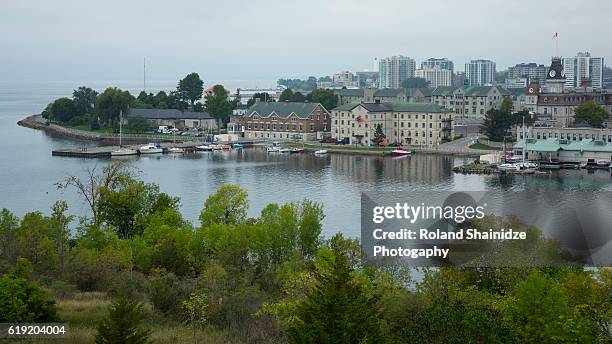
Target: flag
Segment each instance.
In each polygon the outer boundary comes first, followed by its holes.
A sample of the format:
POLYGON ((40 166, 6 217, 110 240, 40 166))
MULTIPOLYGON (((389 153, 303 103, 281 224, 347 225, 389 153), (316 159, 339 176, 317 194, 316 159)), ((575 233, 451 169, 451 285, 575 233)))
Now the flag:
POLYGON ((362 123, 364 121, 362 117, 360 116, 359 115, 356 119, 356 120, 358 123, 362 123))
POLYGON ((555 32, 552 38, 555 39, 553 38, 558 38, 558 32, 555 32))

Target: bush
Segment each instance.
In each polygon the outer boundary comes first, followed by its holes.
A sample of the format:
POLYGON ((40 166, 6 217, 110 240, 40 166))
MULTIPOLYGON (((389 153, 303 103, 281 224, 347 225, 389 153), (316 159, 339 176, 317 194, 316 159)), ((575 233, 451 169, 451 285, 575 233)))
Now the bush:
POLYGON ((53 281, 49 287, 51 293, 55 299, 64 299, 72 296, 79 291, 78 290, 77 286, 61 280, 56 280, 58 281, 53 281))
POLYGON ((98 333, 95 340, 95 344, 138 344, 149 343, 150 331, 141 327, 140 322, 145 318, 145 314, 142 304, 136 301, 130 299, 126 296, 122 296, 111 305, 109 313, 100 323, 98 327, 98 333))
POLYGON ((184 290, 175 274, 168 272, 164 269, 156 269, 150 278, 147 284, 147 290, 149 298, 154 307, 162 312, 167 314, 176 312, 180 307, 180 302, 185 296, 184 290))
POLYGON ((5 274, 0 279, 0 322, 24 322, 28 323, 35 322, 48 322, 57 320, 54 302, 48 299, 43 289, 36 284, 22 277, 19 277, 13 274, 5 274))

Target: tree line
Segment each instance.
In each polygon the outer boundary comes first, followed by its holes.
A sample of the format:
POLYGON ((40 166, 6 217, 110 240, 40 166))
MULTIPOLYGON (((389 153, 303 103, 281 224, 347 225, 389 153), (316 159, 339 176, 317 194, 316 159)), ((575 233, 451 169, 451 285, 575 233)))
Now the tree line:
MULTIPOLYGON (((31 322, 62 321, 48 292, 72 290, 106 292, 115 300, 98 326, 96 343, 151 342, 145 319, 159 317, 199 329, 206 328, 227 331, 239 342, 316 343, 400 343, 413 342, 450 343, 604 343, 610 341, 612 271, 608 269, 586 270, 571 267, 527 268, 446 268, 422 270, 423 278, 415 282, 409 270, 398 267, 362 266, 359 241, 337 234, 329 238, 322 237, 323 207, 308 200, 266 206, 257 217, 248 217, 247 191, 235 185, 222 186, 204 202, 197 225, 185 220, 179 211, 180 200, 160 191, 157 185, 140 181, 137 172, 125 163, 112 163, 101 168, 92 168, 84 178, 68 177, 57 184, 58 188, 76 190, 89 207, 90 216, 78 219, 68 213, 68 204, 62 200, 54 204, 48 216, 36 210, 19 218, 4 208, 0 215, 0 322, 31 322), (154 314, 144 312, 144 303, 152 305, 154 314)), ((535 240, 528 245, 539 249, 551 245, 534 232, 535 240)), ((527 226, 518 220, 507 224, 518 230, 527 226)), ((530 256, 523 247, 512 254, 530 256)))

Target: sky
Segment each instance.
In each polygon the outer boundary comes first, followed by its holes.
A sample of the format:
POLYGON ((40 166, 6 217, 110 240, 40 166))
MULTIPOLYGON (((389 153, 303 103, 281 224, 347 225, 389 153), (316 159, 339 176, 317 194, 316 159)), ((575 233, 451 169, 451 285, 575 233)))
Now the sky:
POLYGON ((572 56, 579 51, 590 51, 593 56, 603 56, 609 65, 612 58, 612 27, 609 23, 612 0, 574 1, 526 0, 440 0, 436 1, 390 0, 256 0, 176 0, 172 1, 138 0, 71 1, 67 0, 32 0, 22 1, 0 0, 0 81, 21 80, 142 80, 144 57, 147 62, 147 78, 151 80, 176 79, 195 71, 205 80, 253 80, 330 75, 339 71, 372 69, 374 58, 403 55, 415 58, 418 64, 428 57, 447 57, 455 62, 455 70, 463 70, 463 64, 471 59, 483 58, 496 61, 498 71, 521 62, 536 62, 548 65, 552 55, 572 56), (559 32, 558 51, 552 36, 559 32))

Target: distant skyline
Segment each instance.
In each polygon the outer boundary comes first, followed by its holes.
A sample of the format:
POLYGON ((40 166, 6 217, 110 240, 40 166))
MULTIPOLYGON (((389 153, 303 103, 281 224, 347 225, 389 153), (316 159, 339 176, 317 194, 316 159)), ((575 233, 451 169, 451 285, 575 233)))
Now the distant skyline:
POLYGON ((418 64, 429 57, 447 57, 455 63, 455 71, 463 71, 465 63, 472 59, 489 59, 496 62, 498 71, 524 61, 547 65, 557 52, 553 36, 558 31, 558 56, 573 56, 580 51, 589 51, 594 56, 602 56, 608 65, 612 56, 612 28, 608 23, 612 2, 603 0, 586 2, 477 0, 460 2, 450 1, 429 2, 398 0, 337 0, 332 2, 321 0, 294 2, 276 0, 216 2, 191 0, 167 2, 106 0, 102 1, 33 0, 18 2, 3 2, 0 18, 0 80, 137 80, 142 78, 143 57, 147 58, 147 78, 151 80, 176 80, 190 72, 197 71, 209 87, 211 80, 265 80, 329 75, 344 70, 359 71, 373 68, 374 59, 396 55, 411 56, 418 64))

